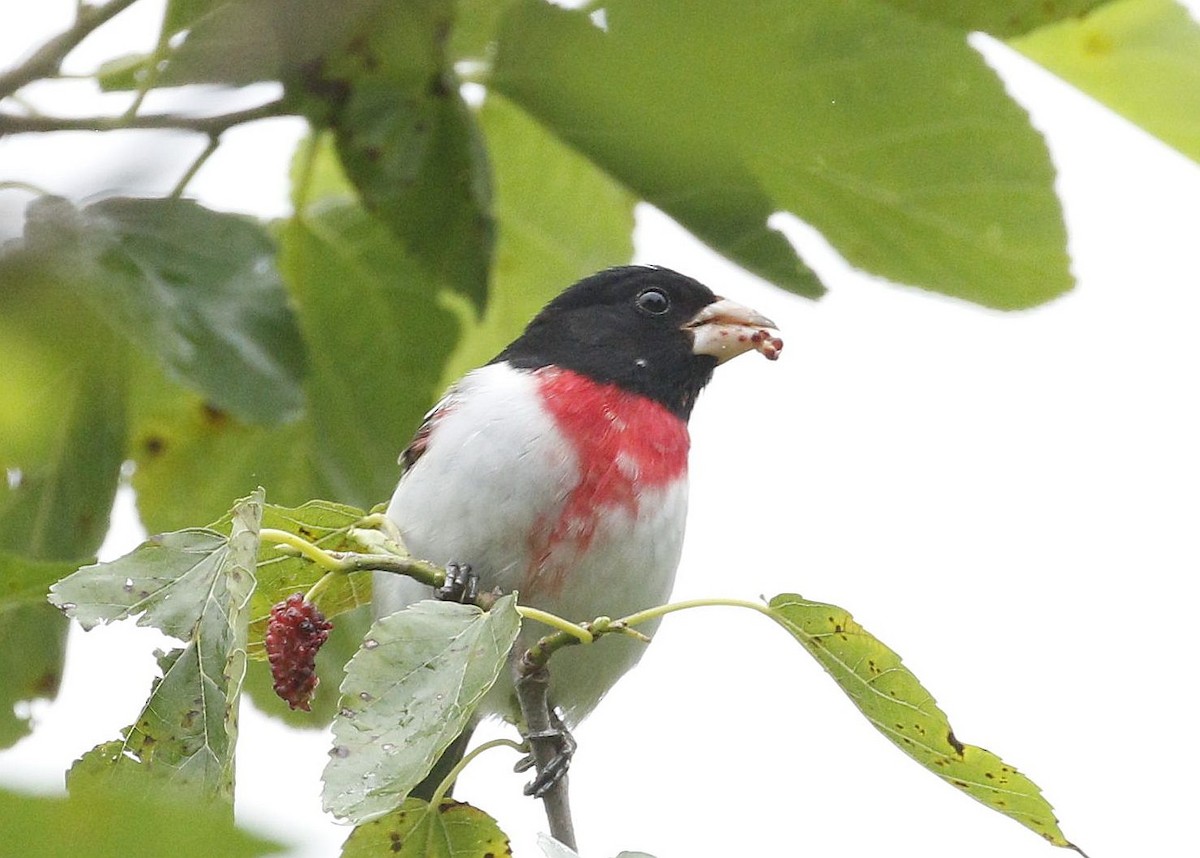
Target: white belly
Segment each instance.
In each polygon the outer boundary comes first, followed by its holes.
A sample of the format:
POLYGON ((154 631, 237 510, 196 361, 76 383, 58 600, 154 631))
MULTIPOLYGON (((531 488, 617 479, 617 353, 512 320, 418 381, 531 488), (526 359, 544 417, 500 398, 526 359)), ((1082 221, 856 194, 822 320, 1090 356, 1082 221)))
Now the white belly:
MULTIPOLYGON (((548 548, 529 537, 557 519, 580 478, 576 454, 538 404, 538 393, 530 375, 499 364, 477 370, 459 383, 460 396, 433 429, 435 441, 399 483, 387 514, 398 526, 411 553, 438 564, 469 563, 485 587, 520 591, 521 602, 578 622, 604 615, 616 618, 668 600, 682 545, 687 499, 686 479, 646 491, 637 498, 636 508, 614 506, 597 518, 583 554, 567 539, 548 548), (521 463, 498 472, 501 462, 521 463), (530 569, 542 570, 532 580, 530 569)), ((556 654, 550 664, 552 700, 574 724, 590 711, 613 683, 639 659, 646 644, 612 635, 591 645, 571 647, 556 654)), ((377 573, 375 584, 376 613, 383 616, 431 593, 408 579, 377 573)), ((511 677, 504 677, 484 703, 482 714, 512 715, 511 677)), ((528 621, 514 652, 519 653, 550 629, 528 621)))

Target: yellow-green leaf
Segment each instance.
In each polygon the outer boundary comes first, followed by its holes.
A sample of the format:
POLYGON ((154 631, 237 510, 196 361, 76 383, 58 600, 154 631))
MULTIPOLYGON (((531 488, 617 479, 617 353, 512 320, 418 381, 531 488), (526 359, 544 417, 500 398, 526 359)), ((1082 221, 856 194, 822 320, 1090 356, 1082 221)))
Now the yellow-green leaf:
POLYGON ((899 656, 855 622, 846 610, 832 605, 808 601, 797 595, 781 594, 768 603, 772 615, 822 665, 865 716, 884 735, 918 763, 977 800, 1021 823, 1057 846, 1074 848, 1061 832, 1051 806, 1034 782, 988 750, 960 742, 932 696, 902 663, 899 656))
POLYGON ((508 838, 488 814, 470 805, 449 799, 442 800, 436 809, 420 799, 410 798, 388 815, 356 827, 344 845, 340 858, 374 858, 383 854, 403 858, 497 858, 511 854, 508 838))
POLYGON ((1119 0, 1103 6, 1081 20, 1070 20, 1036 30, 1008 43, 1017 50, 1192 159, 1200 163, 1200 26, 1184 7, 1170 0, 1119 0))

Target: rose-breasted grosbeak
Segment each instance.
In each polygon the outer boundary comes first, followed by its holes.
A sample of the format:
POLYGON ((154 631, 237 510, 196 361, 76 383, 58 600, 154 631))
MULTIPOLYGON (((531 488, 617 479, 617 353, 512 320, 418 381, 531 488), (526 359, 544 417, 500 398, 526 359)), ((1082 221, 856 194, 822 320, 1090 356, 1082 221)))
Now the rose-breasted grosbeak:
MULTIPOLYGON (((518 590, 520 602, 575 621, 622 616, 666 602, 670 594, 683 542, 687 502, 688 419, 697 396, 719 363, 755 347, 773 359, 781 346, 772 322, 752 310, 718 296, 697 281, 665 268, 631 266, 609 269, 576 283, 548 304, 495 360, 460 379, 428 415, 400 459, 404 471, 387 510, 412 554, 438 564, 468 564, 484 589, 518 590)), ((550 664, 550 698, 569 727, 585 716, 621 675, 638 661, 645 644, 615 635, 596 645, 568 648, 556 653, 550 664)), ((376 574, 375 609, 381 617, 432 594, 429 588, 396 575, 376 574)), ((478 718, 494 713, 512 719, 517 715, 511 676, 503 676, 479 707, 478 718)), ((520 653, 549 630, 528 622, 513 651, 520 653)))

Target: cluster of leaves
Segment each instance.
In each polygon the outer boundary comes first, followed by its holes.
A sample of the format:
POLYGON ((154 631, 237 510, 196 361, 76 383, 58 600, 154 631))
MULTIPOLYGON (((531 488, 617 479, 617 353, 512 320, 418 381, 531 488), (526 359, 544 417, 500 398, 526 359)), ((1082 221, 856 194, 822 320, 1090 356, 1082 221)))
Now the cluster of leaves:
MULTIPOLYGON (((136 93, 201 83, 230 87, 277 80, 284 96, 262 107, 204 119, 136 114, 82 120, 0 109, 0 134, 79 128, 185 128, 213 138, 238 121, 288 113, 305 116, 314 131, 295 158, 292 216, 272 224, 213 210, 176 195, 162 199, 110 198, 82 206, 48 195, 28 206, 23 235, 0 252, 0 341, 6 361, 0 384, 0 548, 13 592, 0 598, 8 650, 42 654, 5 670, 5 700, 54 694, 65 627, 26 597, 62 571, 40 561, 84 561, 100 544, 122 463, 131 462, 141 518, 153 532, 211 519, 251 486, 264 483, 285 504, 320 496, 365 507, 384 497, 395 477, 395 452, 447 379, 492 355, 551 294, 582 275, 629 259, 634 202, 651 201, 727 257, 785 288, 814 297, 825 288, 768 220, 775 211, 791 211, 818 228, 852 262, 885 277, 998 307, 1029 307, 1071 286, 1053 171, 1042 139, 965 37, 972 29, 993 33, 1098 94, 1194 156, 1195 87, 1179 87, 1179 98, 1148 100, 1138 57, 1155 48, 1154 87, 1196 76, 1198 27, 1169 0, 961 3, 938 0, 820 0, 717 6, 698 16, 683 0, 614 0, 597 10, 566 10, 538 0, 425 0, 407 4, 352 0, 331 13, 322 0, 169 0, 154 50, 116 58, 96 71, 101 89, 136 93), (481 106, 463 99, 464 78, 485 88, 481 106), (1099 68, 1125 68, 1116 86, 1099 68)), ((82 8, 76 27, 0 78, 0 108, 28 82, 53 76, 62 57, 90 31, 136 0, 82 8)), ((13 741, 26 727, 0 705, 0 740, 13 741)))
MULTIPOLYGON (((86 627, 133 618, 179 639, 181 646, 158 656, 162 672, 136 721, 117 738, 86 753, 67 774, 72 800, 82 802, 113 793, 135 804, 167 796, 232 806, 239 701, 247 665, 254 603, 278 602, 326 574, 319 566, 259 539, 264 522, 322 542, 355 549, 372 544, 358 528, 362 512, 321 502, 288 509, 265 504, 260 490, 211 527, 181 530, 154 537, 122 559, 79 569, 51 587, 51 602, 86 627)), ((436 798, 431 804, 408 796, 468 724, 476 706, 505 667, 522 622, 513 595, 500 598, 490 610, 443 602, 422 602, 373 623, 345 669, 324 786, 326 808, 358 824, 342 855, 368 854, 383 842, 402 854, 431 855, 429 843, 453 843, 456 854, 483 855, 508 842, 494 821, 477 809, 436 798)), ((783 594, 757 609, 779 623, 823 666, 874 726, 917 762, 980 801, 1027 826, 1055 845, 1070 846, 1036 784, 992 753, 956 740, 944 713, 896 654, 860 627, 844 609, 783 594)), ((321 610, 341 619, 358 606, 362 594, 348 580, 363 573, 346 573, 344 585, 322 589, 321 610)))
MULTIPOLYGON (((140 513, 153 532, 220 517, 229 499, 260 483, 293 507, 316 496, 367 508, 391 489, 397 450, 446 380, 492 355, 551 294, 584 274, 630 258, 634 204, 655 204, 728 258, 786 289, 815 298, 825 287, 768 220, 782 210, 812 223, 849 261, 881 276, 995 307, 1025 307, 1053 298, 1072 285, 1053 171, 1042 139, 965 37, 977 29, 1001 38, 1199 160, 1200 28, 1171 0, 952 2, 941 0, 817 0, 709 7, 702 16, 682 0, 614 0, 592 10, 566 10, 538 0, 350 0, 331 10, 322 0, 169 0, 154 50, 117 58, 95 73, 101 90, 135 93, 135 108, 122 116, 80 119, 31 114, 10 95, 53 73, 71 47, 134 0, 81 7, 78 24, 0 78, 0 135, 78 128, 184 128, 212 138, 238 122, 284 113, 304 116, 313 130, 293 159, 291 217, 270 223, 207 208, 177 193, 162 199, 115 197, 83 205, 45 194, 28 205, 22 237, 0 251, 0 468, 0 747, 28 731, 14 703, 56 693, 66 624, 42 599, 50 584, 96 554, 123 467, 131 462, 140 513), (201 119, 137 114, 146 91, 202 83, 236 87, 266 81, 281 83, 283 98, 248 111, 201 119), (481 85, 487 97, 467 102, 462 81, 481 85)), ((121 743, 91 760, 101 769, 135 766, 158 754, 217 796, 228 792, 243 650, 251 657, 245 688, 286 718, 255 651, 271 602, 312 576, 293 558, 258 568, 259 587, 225 581, 225 570, 250 568, 232 547, 232 519, 224 528, 165 536, 153 549, 178 558, 229 554, 192 574, 221 588, 205 611, 191 619, 113 602, 165 626, 187 645, 163 657, 158 696, 205 688, 204 721, 225 719, 221 742, 179 735, 159 748, 149 741, 163 725, 134 723, 121 743)), ((271 506, 262 515, 329 548, 347 548, 354 510, 327 503, 295 513, 310 532, 271 506)), ((367 627, 361 611, 343 615, 324 651, 339 673, 367 627)), ((369 600, 365 576, 349 576, 327 595, 340 611, 369 600)), ((333 717, 338 675, 320 685, 313 715, 333 717)))

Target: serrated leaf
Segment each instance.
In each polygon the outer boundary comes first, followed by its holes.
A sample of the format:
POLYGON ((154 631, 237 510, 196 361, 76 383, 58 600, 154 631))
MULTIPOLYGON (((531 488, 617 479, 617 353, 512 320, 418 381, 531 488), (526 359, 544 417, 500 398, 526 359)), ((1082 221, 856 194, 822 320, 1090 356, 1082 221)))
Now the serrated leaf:
POLYGON ((882 0, 887 4, 924 19, 967 31, 984 31, 1002 38, 1026 32, 1060 20, 1078 17, 1111 0, 1057 0, 1051 3, 1044 0, 882 0))
POLYGON ((785 288, 812 296, 821 288, 782 238, 765 225, 770 213, 789 210, 818 229, 851 263, 886 277, 996 307, 1025 307, 1050 299, 1071 287, 1065 232, 1046 145, 996 75, 957 31, 923 22, 871 0, 822 0, 714 5, 698 16, 685 0, 645 3, 617 0, 605 4, 607 31, 596 28, 587 16, 530 0, 513 8, 501 30, 493 84, 556 134, 731 259, 785 288))
POLYGON ((246 663, 247 608, 252 590, 262 508, 262 490, 234 506, 232 530, 228 538, 212 530, 183 531, 154 537, 123 559, 82 569, 52 587, 51 602, 88 627, 137 615, 139 624, 152 625, 186 643, 184 647, 157 654, 161 672, 136 722, 124 730, 121 740, 100 745, 78 761, 68 776, 72 792, 107 788, 113 780, 124 785, 141 784, 149 792, 164 782, 187 795, 232 802, 239 696, 246 663))
POLYGON ((341 858, 372 858, 385 854, 405 858, 490 858, 511 854, 508 838, 488 814, 470 805, 446 798, 435 808, 420 799, 409 798, 398 808, 384 817, 358 825, 342 847, 341 858))
POLYGON ((960 742, 954 735, 947 718, 898 655, 856 623, 847 611, 836 606, 808 601, 797 595, 784 593, 769 601, 770 613, 822 665, 875 728, 925 768, 987 806, 1023 824, 1056 846, 1074 848, 1060 830, 1052 809, 1034 782, 988 750, 960 742))
POLYGON ((294 296, 311 363, 307 387, 313 441, 308 455, 334 499, 367 508, 388 497, 398 477, 397 457, 422 417, 440 393, 441 368, 457 342, 459 331, 455 316, 441 306, 438 290, 432 289, 425 269, 400 247, 388 230, 355 205, 330 204, 292 218, 282 228, 280 266, 294 296))
POLYGON ((58 858, 69 855, 86 855, 92 858, 121 858, 169 854, 174 858, 249 858, 282 852, 282 846, 261 836, 235 828, 227 813, 192 802, 180 802, 161 795, 150 796, 120 791, 65 797, 31 796, 0 790, 0 842, 11 846, 23 858, 58 858))
POLYGON ((1086 17, 1043 28, 1009 41, 1012 47, 1187 156, 1200 163, 1200 25, 1183 5, 1167 0, 1120 0, 1106 4, 1086 17))
POLYGON ((209 210, 190 200, 111 198, 78 210, 61 198, 43 197, 28 208, 24 245, 26 252, 51 261, 63 282, 134 346, 156 357, 173 377, 204 394, 216 407, 253 422, 280 423, 297 416, 303 405, 304 350, 274 261, 275 247, 261 226, 246 218, 209 210))
POLYGON ((470 721, 475 707, 503 670, 521 624, 513 596, 505 596, 487 613, 474 607, 426 600, 375 622, 359 651, 350 661, 342 688, 342 707, 334 722, 334 746, 324 773, 324 807, 353 822, 363 822, 396 808, 470 721))

